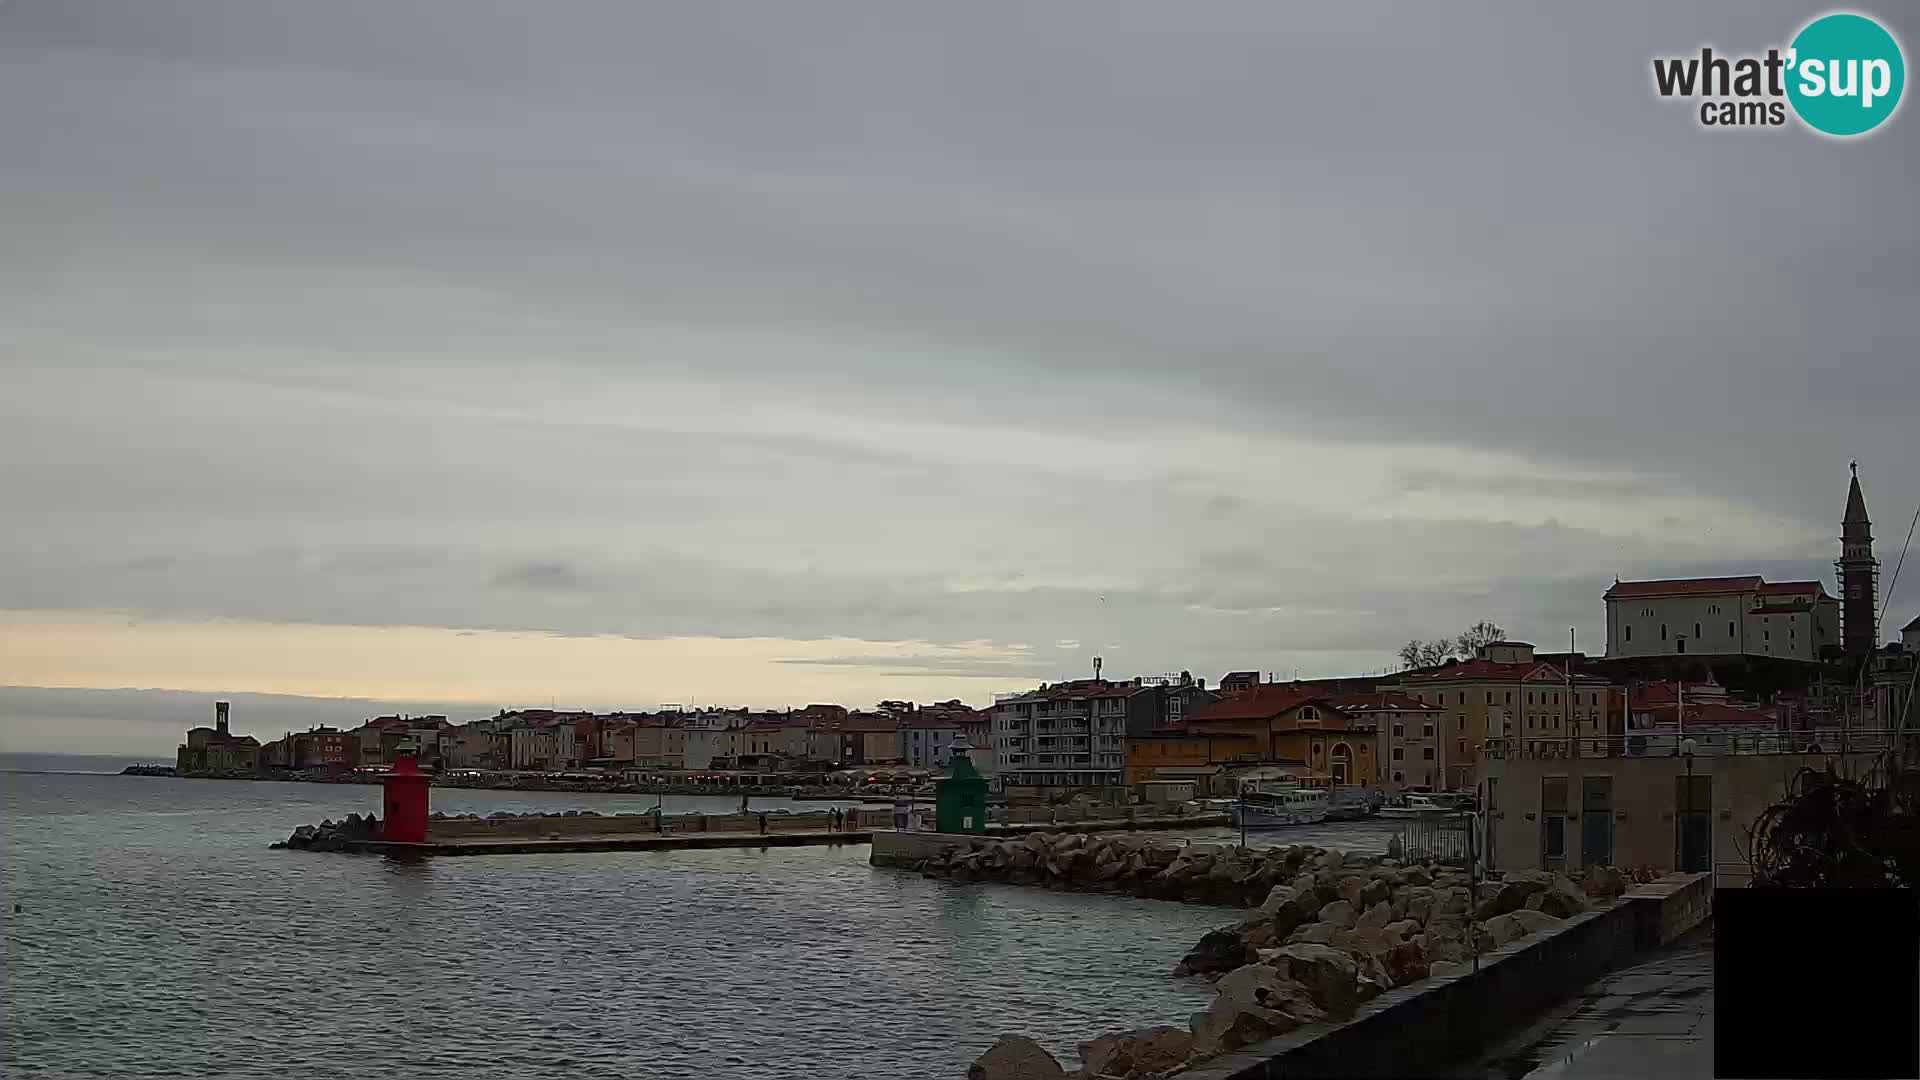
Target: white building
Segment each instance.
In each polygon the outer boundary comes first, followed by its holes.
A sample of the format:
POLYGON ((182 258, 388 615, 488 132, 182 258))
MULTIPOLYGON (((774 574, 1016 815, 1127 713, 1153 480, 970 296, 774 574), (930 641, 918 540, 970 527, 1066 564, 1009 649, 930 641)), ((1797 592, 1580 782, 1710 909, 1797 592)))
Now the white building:
MULTIPOLYGON (((910 767, 933 769, 942 768, 951 757, 948 747, 962 736, 961 721, 955 717, 917 714, 900 719, 896 732, 896 756, 910 767)), ((976 755, 969 754, 970 761, 976 755)))
POLYGON ((1840 604, 1816 581, 1768 583, 1758 575, 1734 577, 1617 582, 1606 593, 1608 657, 1645 657, 1671 655, 1752 656, 1813 662, 1819 660, 1824 649, 1840 645, 1840 604))
POLYGON ((1141 691, 1139 686, 1096 679, 1045 685, 1034 691, 998 697, 992 709, 992 744, 1000 782, 1006 787, 1072 788, 1083 787, 1113 787, 1123 784, 1128 698, 1141 691))

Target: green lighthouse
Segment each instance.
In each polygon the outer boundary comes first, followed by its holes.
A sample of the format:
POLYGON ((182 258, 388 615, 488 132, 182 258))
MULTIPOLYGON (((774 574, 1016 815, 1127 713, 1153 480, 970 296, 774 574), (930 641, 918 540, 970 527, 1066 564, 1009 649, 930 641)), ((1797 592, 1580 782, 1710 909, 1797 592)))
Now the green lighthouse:
POLYGON ((988 783, 977 771, 967 755, 973 747, 961 737, 949 745, 953 754, 946 776, 936 782, 936 830, 941 833, 986 833, 988 783))

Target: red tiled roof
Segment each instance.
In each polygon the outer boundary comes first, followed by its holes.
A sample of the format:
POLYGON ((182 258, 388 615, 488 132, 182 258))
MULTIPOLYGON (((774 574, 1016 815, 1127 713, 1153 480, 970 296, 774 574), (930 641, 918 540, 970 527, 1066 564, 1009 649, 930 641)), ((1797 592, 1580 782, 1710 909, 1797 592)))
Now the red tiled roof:
POLYGON ((1212 721, 1259 719, 1270 719, 1308 702, 1318 702, 1332 706, 1329 697, 1316 689, 1282 684, 1262 684, 1187 712, 1184 718, 1188 724, 1212 721))
POLYGON ((894 718, 880 714, 866 713, 851 713, 837 725, 842 732, 865 733, 895 732, 899 726, 894 718))
POLYGON ((1618 581, 1603 595, 1608 599, 1678 595, 1706 595, 1755 591, 1765 583, 1760 575, 1657 580, 1651 581, 1618 581))
MULTIPOLYGON (((1465 682, 1518 682, 1541 674, 1555 682, 1564 682, 1566 677, 1562 671, 1550 664, 1536 661, 1509 663, 1499 663, 1483 659, 1476 659, 1407 676, 1404 681, 1413 685, 1465 682)), ((1597 677, 1577 673, 1572 677, 1576 684, 1597 684, 1606 681, 1597 677)))
POLYGON ((904 730, 956 730, 966 722, 962 715, 950 713, 934 713, 918 712, 898 720, 898 728, 904 730))
POLYGON ((1791 581, 1781 582, 1762 583, 1757 590, 1762 595, 1800 595, 1824 593, 1824 586, 1819 581, 1791 581))
POLYGON ((1445 711, 1435 706, 1423 703, 1403 693, 1391 691, 1378 691, 1364 694, 1335 694, 1329 696, 1329 701, 1344 712, 1400 711, 1427 712, 1438 712, 1445 711))

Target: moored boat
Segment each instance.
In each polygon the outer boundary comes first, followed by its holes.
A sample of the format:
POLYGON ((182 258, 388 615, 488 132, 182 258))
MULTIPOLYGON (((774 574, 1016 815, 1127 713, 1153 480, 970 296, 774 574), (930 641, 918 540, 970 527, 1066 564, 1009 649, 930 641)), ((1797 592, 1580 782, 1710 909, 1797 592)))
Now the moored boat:
POLYGON ((1324 789, 1310 788, 1294 784, 1263 783, 1255 782, 1244 786, 1240 797, 1229 810, 1233 826, 1253 829, 1278 828, 1323 822, 1328 816, 1329 795, 1324 789))

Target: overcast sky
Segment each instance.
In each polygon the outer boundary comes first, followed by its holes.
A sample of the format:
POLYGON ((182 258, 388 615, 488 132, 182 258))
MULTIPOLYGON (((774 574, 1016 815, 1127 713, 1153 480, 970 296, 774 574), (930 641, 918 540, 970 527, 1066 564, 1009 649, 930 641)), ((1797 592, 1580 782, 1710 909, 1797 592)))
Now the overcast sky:
MULTIPOLYGON (((1492 617, 1516 636, 1602 649, 1602 591, 1612 579, 1704 572, 1831 578, 1849 460, 1858 457, 1888 576, 1920 493, 1919 123, 1910 104, 1873 137, 1841 143, 1798 130, 1714 133, 1649 89, 1651 56, 1779 46, 1818 9, 1803 5, 1015 4, 5 0, 0 28, 0 684, 265 693, 503 704, 793 703, 987 695, 1085 671, 1097 651, 1111 675, 1252 668, 1307 675, 1385 668, 1399 643, 1492 617)), ((36 705, 36 719, 0 719, 0 747, 52 750, 70 732, 36 705)), ((1868 6, 1909 44, 1920 38, 1912 6, 1868 6)), ((1919 568, 1899 586, 1889 629, 1920 611, 1919 568)))

